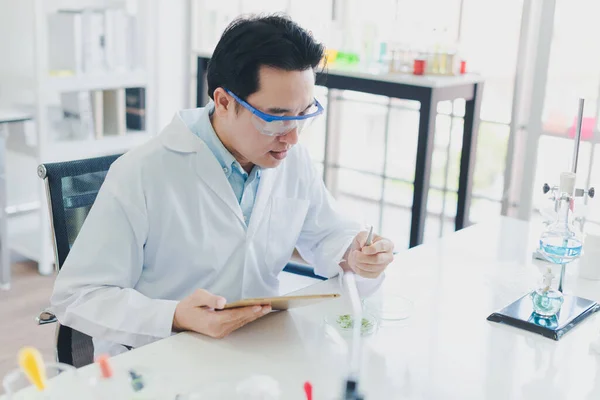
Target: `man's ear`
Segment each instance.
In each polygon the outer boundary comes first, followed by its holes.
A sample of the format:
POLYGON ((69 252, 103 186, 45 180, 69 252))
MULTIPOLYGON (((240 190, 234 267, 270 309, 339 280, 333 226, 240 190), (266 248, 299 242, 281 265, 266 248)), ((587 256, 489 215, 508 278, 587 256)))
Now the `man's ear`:
POLYGON ((215 105, 215 112, 220 115, 224 115, 228 113, 235 105, 235 101, 223 88, 219 87, 213 93, 213 97, 215 105))

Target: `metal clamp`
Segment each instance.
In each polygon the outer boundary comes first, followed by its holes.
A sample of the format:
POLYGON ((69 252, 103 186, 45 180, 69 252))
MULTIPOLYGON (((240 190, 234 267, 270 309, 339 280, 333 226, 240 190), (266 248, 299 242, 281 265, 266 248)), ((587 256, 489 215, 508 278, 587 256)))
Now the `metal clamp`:
MULTIPOLYGON (((578 188, 574 190, 574 197, 583 197, 586 195, 592 198, 595 196, 595 191, 594 187, 592 187, 587 190, 578 188)), ((553 196, 557 191, 558 193, 558 186, 553 186, 551 187, 548 183, 544 183, 543 187, 542 188, 544 194, 546 194, 550 191, 553 196)))

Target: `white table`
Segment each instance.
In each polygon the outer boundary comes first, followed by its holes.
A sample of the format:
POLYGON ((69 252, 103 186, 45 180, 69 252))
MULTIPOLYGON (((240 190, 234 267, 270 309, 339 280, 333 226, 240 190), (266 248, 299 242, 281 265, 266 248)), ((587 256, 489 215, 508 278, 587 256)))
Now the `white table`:
MULTIPOLYGON (((530 254, 537 234, 524 222, 503 218, 498 220, 469 228, 437 241, 400 253, 390 268, 381 291, 401 293, 416 302, 411 318, 392 326, 383 326, 365 342, 361 386, 368 399, 489 399, 600 399, 600 355, 591 351, 590 344, 600 334, 600 321, 596 314, 567 334, 558 342, 527 332, 487 321, 486 317, 535 287, 540 276, 530 254)), ((337 399, 348 364, 343 343, 333 339, 335 335, 328 336, 322 322, 324 314, 345 308, 346 298, 286 312, 274 313, 219 341, 191 333, 180 334, 113 358, 114 366, 119 369, 144 366, 165 382, 166 398, 217 382, 231 382, 256 374, 267 374, 279 381, 284 391, 284 399, 304 399, 302 387, 304 381, 309 380, 314 384, 315 399, 337 399)), ((600 301, 600 281, 578 280, 575 267, 568 272, 565 291, 600 301)), ((340 290, 335 279, 302 289, 305 294, 340 290)), ((96 374, 95 365, 80 369, 81 374, 96 374)))

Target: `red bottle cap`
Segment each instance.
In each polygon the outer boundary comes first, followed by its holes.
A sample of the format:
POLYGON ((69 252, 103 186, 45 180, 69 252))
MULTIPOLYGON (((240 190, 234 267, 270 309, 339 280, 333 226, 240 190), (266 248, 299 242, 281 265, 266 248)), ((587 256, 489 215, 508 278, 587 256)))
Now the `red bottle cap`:
POLYGON ((111 378, 113 375, 113 371, 109 361, 109 357, 106 355, 100 355, 96 360, 100 368, 101 374, 103 378, 108 379, 106 378, 111 378))
POLYGON ((305 390, 307 400, 311 400, 313 399, 312 392, 312 387, 311 383, 307 381, 307 382, 304 383, 304 392, 305 390))

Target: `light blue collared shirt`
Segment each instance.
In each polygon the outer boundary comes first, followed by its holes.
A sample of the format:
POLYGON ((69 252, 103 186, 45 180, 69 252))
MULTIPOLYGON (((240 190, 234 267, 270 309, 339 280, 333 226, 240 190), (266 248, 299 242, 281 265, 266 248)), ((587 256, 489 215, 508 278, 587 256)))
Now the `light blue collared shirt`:
MULTIPOLYGON (((248 225, 257 194, 261 172, 261 168, 255 165, 249 175, 243 168, 230 152, 226 149, 214 130, 209 118, 202 118, 194 125, 188 126, 190 130, 203 140, 211 151, 219 163, 229 182, 237 199, 243 214, 246 225, 248 225)), ((211 103, 206 106, 212 108, 210 112, 211 116, 214 109, 211 103)))

